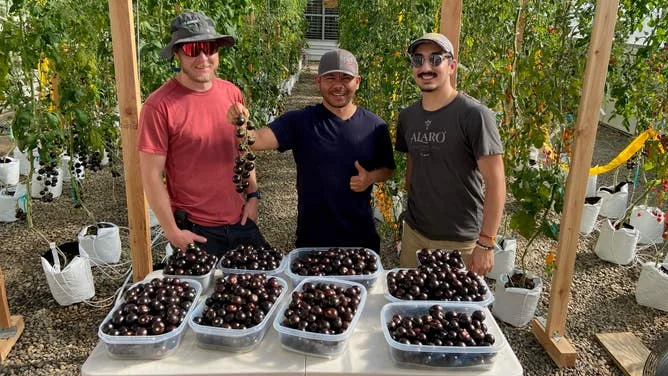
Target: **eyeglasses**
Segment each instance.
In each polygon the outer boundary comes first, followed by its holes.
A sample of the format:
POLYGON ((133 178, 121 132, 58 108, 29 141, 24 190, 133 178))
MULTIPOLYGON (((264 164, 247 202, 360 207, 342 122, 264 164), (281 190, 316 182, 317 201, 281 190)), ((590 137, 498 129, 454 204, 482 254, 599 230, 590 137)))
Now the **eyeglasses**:
MULTIPOLYGON (((432 67, 436 67, 440 65, 444 60, 453 58, 453 56, 449 54, 431 54, 429 57, 429 62, 432 67)), ((412 67, 417 68, 421 67, 425 61, 425 56, 418 54, 410 55, 410 63, 412 67)))
POLYGON ((219 44, 215 41, 200 41, 198 42, 190 42, 181 44, 181 49, 186 56, 191 57, 195 57, 199 56, 202 51, 207 56, 213 55, 218 52, 219 44))

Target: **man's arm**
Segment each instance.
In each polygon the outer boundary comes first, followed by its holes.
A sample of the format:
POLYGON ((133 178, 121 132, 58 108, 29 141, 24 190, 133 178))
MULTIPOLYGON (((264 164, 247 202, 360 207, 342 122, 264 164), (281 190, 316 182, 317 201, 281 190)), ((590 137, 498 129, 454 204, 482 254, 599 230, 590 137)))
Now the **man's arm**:
POLYGON ((177 227, 172 210, 168 193, 165 185, 162 180, 162 176, 166 160, 166 156, 144 152, 139 152, 139 158, 142 181, 148 202, 164 231, 166 238, 175 246, 182 249, 186 249, 188 245, 196 241, 202 243, 206 242, 206 238, 203 237, 186 230, 182 230, 177 227))
POLYGON ((255 131, 251 131, 255 138, 255 143, 251 146, 252 150, 256 151, 271 150, 276 150, 279 146, 278 141, 272 129, 267 126, 255 131))
POLYGON ((393 169, 383 167, 383 168, 378 169, 371 171, 370 170, 371 178, 371 179, 373 183, 377 183, 385 181, 393 174, 395 170, 393 169))
MULTIPOLYGON (((493 246, 493 241, 485 236, 495 237, 499 228, 502 217, 505 202, 506 190, 504 167, 501 154, 480 157, 477 162, 480 171, 485 185, 485 195, 483 207, 483 221, 481 227, 481 235, 478 241, 485 246, 493 246)), ((477 247, 473 252, 473 256, 471 261, 470 270, 482 275, 486 275, 492 269, 494 257, 493 252, 477 247)))
MULTIPOLYGON (((241 224, 245 226, 247 219, 251 219, 253 222, 257 223, 258 219, 258 215, 259 199, 256 197, 248 199, 244 206, 242 215, 241 224)), ((259 188, 258 189, 256 170, 252 170, 249 179, 248 177, 249 186, 245 190, 245 194, 256 192, 259 188)))
POLYGON ((412 171, 412 160, 411 155, 410 153, 406 153, 406 159, 405 180, 405 189, 407 196, 410 194, 410 183, 412 171))
POLYGON ((394 171, 393 169, 387 168, 385 167, 370 171, 365 170, 359 163, 358 161, 355 161, 354 164, 358 172, 358 175, 352 176, 350 182, 350 187, 352 191, 359 192, 363 192, 371 185, 378 182, 382 182, 386 180, 391 176, 394 171))
MULTIPOLYGON (((265 126, 260 129, 255 131, 249 131, 248 135, 255 138, 255 142, 251 147, 253 151, 272 150, 278 149, 279 144, 272 130, 267 126, 265 126)), ((241 117, 248 120, 250 116, 247 108, 242 103, 233 103, 228 110, 227 115, 227 119, 230 124, 236 124, 236 121, 241 117)))

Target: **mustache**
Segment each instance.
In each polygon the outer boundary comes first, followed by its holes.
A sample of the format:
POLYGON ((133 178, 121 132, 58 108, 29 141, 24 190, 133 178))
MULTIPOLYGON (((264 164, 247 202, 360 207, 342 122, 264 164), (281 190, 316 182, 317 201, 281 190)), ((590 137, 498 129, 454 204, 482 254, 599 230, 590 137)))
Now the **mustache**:
POLYGON ((425 75, 432 75, 436 77, 438 76, 438 74, 434 72, 421 72, 423 73, 419 73, 418 76, 420 78, 424 78, 425 75))

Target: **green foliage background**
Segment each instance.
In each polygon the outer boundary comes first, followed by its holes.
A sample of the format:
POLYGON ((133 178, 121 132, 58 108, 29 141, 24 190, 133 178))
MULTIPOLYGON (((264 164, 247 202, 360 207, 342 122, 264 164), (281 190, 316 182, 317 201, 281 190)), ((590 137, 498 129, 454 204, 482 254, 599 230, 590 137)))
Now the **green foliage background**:
MULTIPOLYGON (((496 112, 500 131, 505 148, 504 160, 509 190, 520 207, 509 216, 509 226, 529 240, 541 233, 556 239, 558 215, 563 205, 565 173, 561 162, 568 162, 582 86, 588 46, 596 1, 570 0, 553 2, 526 0, 502 2, 468 0, 463 2, 462 26, 459 51, 458 89, 469 93, 496 112), (538 169, 530 167, 531 149, 550 145, 547 162, 538 169)), ((358 56, 363 83, 358 93, 359 103, 383 117, 394 133, 399 111, 419 98, 406 55, 406 46, 424 32, 438 30, 441 1, 340 0, 340 44, 358 56)), ((667 114, 668 72, 666 65, 666 42, 668 7, 665 2, 650 0, 621 0, 606 92, 616 103, 617 111, 627 124, 632 115, 638 119, 638 132, 652 127, 664 127, 667 114), (647 19, 653 31, 638 49, 628 47, 629 36, 642 30, 647 19)), ((394 184, 386 185, 390 195, 402 190, 404 165, 399 162, 394 184)))
POLYGON ((139 15, 139 46, 142 95, 144 98, 174 74, 168 61, 158 55, 160 50, 170 41, 169 24, 174 17, 185 10, 193 10, 201 12, 212 18, 219 32, 235 36, 236 44, 231 49, 220 49, 220 61, 219 76, 233 82, 241 88, 245 95, 248 107, 257 124, 264 124, 269 115, 282 111, 282 94, 279 90, 279 84, 297 72, 298 64, 302 57, 302 49, 305 43, 304 34, 306 26, 304 16, 306 0, 238 0, 219 2, 197 0, 181 1, 150 0, 140 2, 139 15))
MULTIPOLYGON (((17 146, 23 151, 38 149, 41 161, 55 161, 63 151, 79 155, 108 150, 115 155, 120 145, 120 132, 118 127, 117 102, 108 5, 106 1, 40 0, 2 1, 0 20, 0 109, 14 112, 11 128, 17 146), (48 82, 56 77, 58 96, 48 82)), ((175 16, 185 10, 202 11, 214 20, 219 31, 234 35, 238 43, 231 49, 221 49, 220 76, 237 84, 245 94, 248 107, 258 123, 263 123, 271 114, 282 110, 283 93, 279 91, 279 84, 296 72, 301 59, 305 28, 304 11, 306 0, 239 0, 215 2, 197 0, 167 1, 150 0, 139 2, 134 7, 137 23, 141 94, 143 99, 174 75, 170 62, 158 56, 159 51, 170 39, 169 24, 175 16)))

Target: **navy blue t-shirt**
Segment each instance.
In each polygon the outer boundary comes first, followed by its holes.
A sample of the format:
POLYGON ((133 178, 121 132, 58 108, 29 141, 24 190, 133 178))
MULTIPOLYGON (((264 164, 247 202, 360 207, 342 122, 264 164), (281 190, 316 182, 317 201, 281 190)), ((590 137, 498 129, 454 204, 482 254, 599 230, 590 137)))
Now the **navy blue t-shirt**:
POLYGON ((371 205, 371 185, 365 192, 355 192, 350 189, 350 179, 358 173, 354 165, 356 160, 368 171, 380 168, 395 168, 392 146, 387 125, 382 119, 360 106, 349 120, 341 120, 320 103, 303 109, 287 112, 269 125, 278 140, 280 152, 292 150, 296 165, 298 197, 297 247, 318 247, 353 246, 366 247, 378 251, 380 247, 380 240, 376 231, 371 205))

